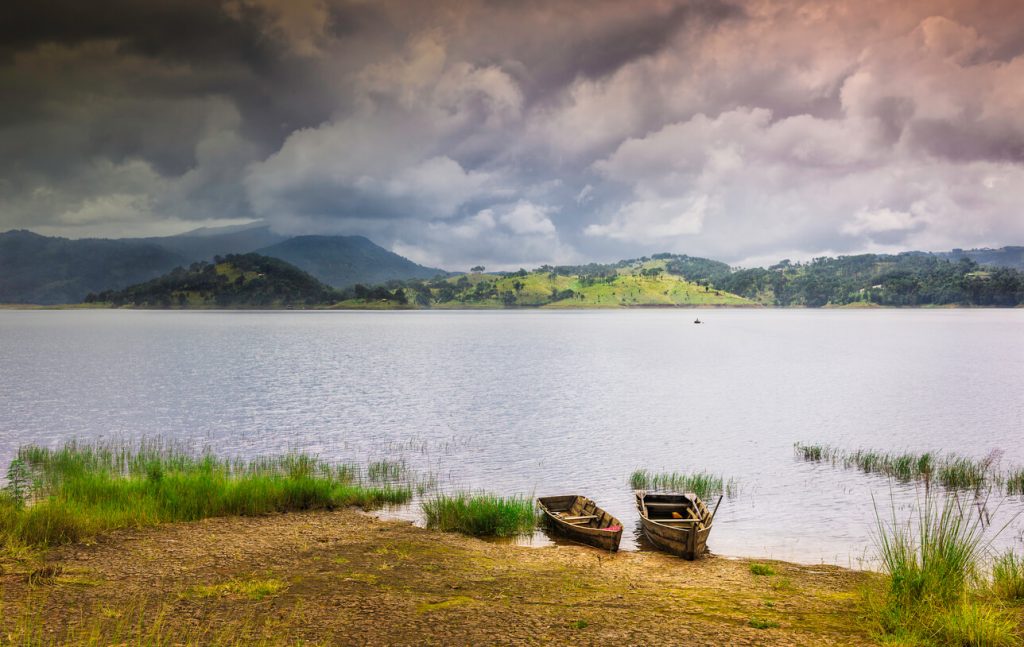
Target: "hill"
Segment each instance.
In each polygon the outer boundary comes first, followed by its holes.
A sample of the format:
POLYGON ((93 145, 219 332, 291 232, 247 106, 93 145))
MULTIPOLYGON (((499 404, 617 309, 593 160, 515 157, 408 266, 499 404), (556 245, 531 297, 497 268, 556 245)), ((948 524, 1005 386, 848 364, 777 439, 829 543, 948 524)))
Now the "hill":
POLYGON ((715 286, 767 305, 812 307, 848 305, 917 306, 939 305, 994 306, 1012 307, 1024 303, 1024 274, 1010 267, 984 268, 966 257, 954 262, 932 254, 908 252, 896 255, 867 254, 834 258, 818 258, 808 263, 794 263, 783 261, 770 267, 737 270, 715 281, 715 286))
POLYGON ((76 240, 42 236, 28 231, 17 230, 0 233, 0 303, 22 303, 51 304, 80 302, 89 291, 120 288, 156 277, 185 261, 182 256, 156 244, 131 240, 87 239, 76 240))
POLYGON ((212 228, 201 228, 173 236, 134 239, 140 242, 153 243, 189 261, 209 260, 218 255, 243 254, 286 240, 287 237, 273 233, 268 226, 259 224, 212 228))
POLYGON ((444 272, 421 266, 390 252, 359 236, 341 237, 302 236, 288 240, 260 225, 201 229, 174 236, 130 239, 71 239, 43 236, 27 231, 0 232, 0 303, 31 303, 44 305, 81 302, 89 292, 117 290, 158 277, 178 266, 197 261, 207 261, 218 255, 250 253, 260 248, 261 254, 282 259, 308 271, 325 283, 343 287, 359 283, 376 284, 395 279, 428 278, 444 272))
POLYGON ((949 252, 937 253, 936 256, 955 262, 965 257, 983 266, 998 267, 1008 267, 1024 271, 1024 246, 1008 246, 994 249, 987 248, 966 250, 960 249, 955 249, 949 252))
POLYGON ((536 270, 499 274, 476 273, 427 281, 393 282, 390 286, 393 292, 381 287, 371 289, 359 284, 345 294, 349 297, 337 307, 366 308, 413 305, 417 307, 446 308, 494 308, 517 307, 584 308, 721 306, 759 305, 752 301, 716 288, 705 278, 691 280, 676 271, 684 266, 692 270, 694 276, 704 277, 710 271, 728 267, 715 261, 663 254, 653 258, 635 259, 607 265, 593 264, 582 266, 544 266, 536 270))
POLYGON ((423 279, 448 274, 441 270, 422 266, 379 246, 362 236, 299 236, 255 251, 260 254, 284 260, 304 270, 325 283, 340 288, 351 287, 358 283, 367 284, 381 284, 392 280, 423 279))
POLYGON ((424 281, 391 282, 387 289, 360 286, 348 291, 340 307, 390 307, 410 302, 419 307, 451 308, 538 307, 607 307, 759 305, 789 307, 858 306, 938 306, 942 305, 1011 307, 1024 304, 1024 273, 1007 267, 988 268, 966 258, 953 262, 928 253, 912 252, 895 255, 870 254, 832 258, 822 257, 807 263, 781 262, 768 268, 732 269, 718 261, 664 253, 610 264, 550 267, 504 274, 475 274, 424 281))
POLYGON ((319 305, 336 301, 340 296, 337 292, 296 267, 278 259, 251 254, 216 257, 213 263, 197 262, 187 268, 179 267, 159 278, 121 290, 86 295, 86 303, 108 303, 116 307, 129 306, 152 308, 266 308, 319 305))

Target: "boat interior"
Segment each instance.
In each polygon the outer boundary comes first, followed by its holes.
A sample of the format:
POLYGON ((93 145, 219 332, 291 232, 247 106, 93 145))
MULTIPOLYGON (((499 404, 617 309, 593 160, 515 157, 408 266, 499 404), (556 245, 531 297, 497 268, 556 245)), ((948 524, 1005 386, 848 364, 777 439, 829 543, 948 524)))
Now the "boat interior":
POLYGON ((659 523, 683 526, 694 525, 702 530, 711 515, 702 501, 695 502, 688 497, 681 495, 666 495, 648 494, 643 496, 648 518, 659 523))
POLYGON ((601 529, 607 529, 618 524, 612 516, 597 507, 593 501, 581 496, 564 496, 562 497, 543 497, 539 500, 553 516, 564 522, 574 526, 601 529))

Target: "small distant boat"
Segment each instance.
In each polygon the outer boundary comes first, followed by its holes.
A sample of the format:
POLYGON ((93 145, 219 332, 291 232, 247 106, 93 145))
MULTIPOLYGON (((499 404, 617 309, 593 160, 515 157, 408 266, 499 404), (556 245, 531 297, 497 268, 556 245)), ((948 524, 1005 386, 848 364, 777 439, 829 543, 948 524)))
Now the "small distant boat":
POLYGON ((538 497, 539 505, 549 528, 575 541, 611 551, 617 551, 620 543, 623 527, 620 521, 599 507, 589 498, 577 495, 538 497))
MULTIPOLYGON (((652 493, 642 490, 635 490, 635 496, 644 534, 659 549, 689 560, 698 559, 706 550, 707 538, 711 530, 714 514, 700 498, 693 494, 652 493)), ((714 512, 721 501, 720 496, 714 512)))
POLYGON ((698 318, 695 319, 694 324, 702 324, 703 322, 698 318))

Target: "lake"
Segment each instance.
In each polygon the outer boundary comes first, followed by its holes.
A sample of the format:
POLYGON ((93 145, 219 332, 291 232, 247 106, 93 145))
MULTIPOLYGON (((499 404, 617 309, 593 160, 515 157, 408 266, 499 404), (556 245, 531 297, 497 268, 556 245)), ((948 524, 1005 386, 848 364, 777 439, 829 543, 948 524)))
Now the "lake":
MULTIPOLYGON (((623 549, 643 547, 632 532, 636 518, 628 477, 634 469, 709 471, 737 479, 739 493, 722 503, 709 544, 715 553, 856 566, 871 560, 875 513, 907 515, 919 494, 917 487, 797 458, 792 445, 799 441, 855 449, 951 451, 980 458, 997 449, 1004 465, 1024 466, 1024 310, 744 310, 310 312, 0 311, 0 465, 6 466, 20 443, 56 445, 66 440, 166 438, 234 457, 305 449, 328 459, 365 461, 400 456, 413 468, 437 473, 441 486, 533 495, 586 493, 626 523, 623 549)), ((996 526, 1012 521, 996 544, 1022 546, 1022 499, 992 495, 996 526)), ((415 517, 415 508, 391 513, 415 517)))

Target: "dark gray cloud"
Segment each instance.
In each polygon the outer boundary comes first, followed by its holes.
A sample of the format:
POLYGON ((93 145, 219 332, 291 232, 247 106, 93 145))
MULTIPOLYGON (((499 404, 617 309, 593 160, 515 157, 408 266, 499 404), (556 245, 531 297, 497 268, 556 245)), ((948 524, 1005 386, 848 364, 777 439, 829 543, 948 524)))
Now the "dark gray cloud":
POLYGON ((436 2, 329 0, 106 0, 91 4, 55 0, 7 3, 0 11, 0 227, 25 227, 72 236, 168 233, 194 226, 262 219, 284 232, 360 233, 426 263, 453 267, 479 262, 492 267, 616 257, 670 250, 745 262, 861 251, 1021 243, 1024 232, 1019 206, 1024 187, 1024 5, 1014 1, 948 0, 899 3, 843 0, 650 0, 642 3, 443 0, 436 2))

